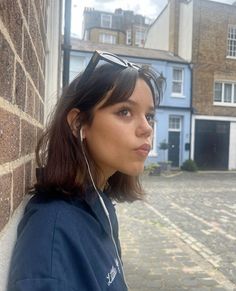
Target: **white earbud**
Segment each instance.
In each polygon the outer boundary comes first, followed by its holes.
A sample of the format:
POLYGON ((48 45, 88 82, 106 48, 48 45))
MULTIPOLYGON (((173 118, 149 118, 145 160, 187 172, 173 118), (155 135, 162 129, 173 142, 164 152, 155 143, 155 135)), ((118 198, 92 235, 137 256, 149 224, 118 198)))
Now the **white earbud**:
POLYGON ((83 127, 81 127, 80 132, 80 138, 81 142, 82 142, 84 138, 83 133, 83 127))

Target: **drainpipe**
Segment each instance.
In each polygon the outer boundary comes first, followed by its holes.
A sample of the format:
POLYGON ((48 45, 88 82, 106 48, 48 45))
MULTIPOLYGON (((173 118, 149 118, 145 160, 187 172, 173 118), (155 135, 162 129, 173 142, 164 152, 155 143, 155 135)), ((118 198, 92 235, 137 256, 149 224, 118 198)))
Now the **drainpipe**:
MULTIPOLYGON (((189 65, 191 75, 190 90, 191 99, 190 100, 190 144, 189 155, 189 159, 191 159, 191 154, 192 146, 191 142, 195 139, 192 139, 192 116, 194 112, 194 109, 192 104, 193 102, 192 103, 193 93, 193 65, 191 62, 189 65)), ((193 158, 194 160, 194 155, 193 158)))
POLYGON ((62 46, 63 54, 63 88, 67 86, 69 83, 70 60, 71 42, 71 0, 65 0, 64 3, 65 7, 64 18, 64 41, 62 46))

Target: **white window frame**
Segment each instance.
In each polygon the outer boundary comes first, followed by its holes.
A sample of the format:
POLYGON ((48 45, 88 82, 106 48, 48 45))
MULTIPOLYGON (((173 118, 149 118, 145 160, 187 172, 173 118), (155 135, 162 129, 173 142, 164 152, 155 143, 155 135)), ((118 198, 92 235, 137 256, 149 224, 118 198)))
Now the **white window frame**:
POLYGON ((128 45, 132 45, 132 34, 130 29, 126 31, 126 44, 128 45))
POLYGON ((236 58, 236 25, 228 25, 228 29, 227 46, 227 58, 236 58))
POLYGON ((182 67, 173 67, 172 70, 172 82, 171 87, 172 85, 171 90, 172 94, 170 95, 173 97, 179 97, 183 98, 185 97, 183 93, 184 87, 184 68, 182 67), (174 77, 174 70, 180 70, 182 73, 182 79, 180 80, 175 80, 174 77), (173 83, 181 83, 181 92, 174 92, 173 89, 173 83))
POLYGON ((117 43, 117 37, 114 35, 106 33, 100 33, 99 36, 99 41, 100 43, 115 44, 117 43))
POLYGON ((150 152, 149 153, 149 157, 156 157, 158 156, 157 149, 157 135, 158 129, 157 131, 158 121, 156 121, 154 122, 153 133, 153 137, 152 148, 150 152))
POLYGON ((182 123, 181 122, 182 119, 181 116, 175 115, 169 115, 168 127, 168 131, 172 131, 173 133, 173 131, 177 132, 181 132, 182 123), (177 127, 170 127, 171 123, 170 120, 171 122, 171 118, 175 119, 179 121, 179 126, 177 127))
POLYGON ((101 14, 101 27, 106 28, 111 28, 112 26, 112 15, 108 14, 101 14), (108 24, 108 25, 106 24, 107 22, 108 24))
POLYGON ((141 47, 145 46, 144 45, 145 33, 144 31, 136 30, 135 33, 135 45, 141 47))
POLYGON ((225 106, 236 107, 236 81, 232 82, 233 81, 221 81, 217 80, 214 82, 213 93, 213 105, 221 106, 225 106), (222 88, 221 93, 221 101, 215 101, 215 85, 216 83, 221 84, 222 88), (231 101, 229 102, 225 102, 225 85, 231 85, 231 101))

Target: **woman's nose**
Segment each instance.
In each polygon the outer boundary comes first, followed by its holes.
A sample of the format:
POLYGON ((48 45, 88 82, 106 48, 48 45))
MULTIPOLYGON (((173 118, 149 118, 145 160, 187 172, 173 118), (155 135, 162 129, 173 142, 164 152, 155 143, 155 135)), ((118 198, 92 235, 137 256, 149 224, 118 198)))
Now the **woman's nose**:
POLYGON ((142 117, 139 121, 136 131, 137 136, 144 136, 148 137, 152 135, 153 131, 153 127, 152 126, 148 121, 145 116, 143 119, 142 117))

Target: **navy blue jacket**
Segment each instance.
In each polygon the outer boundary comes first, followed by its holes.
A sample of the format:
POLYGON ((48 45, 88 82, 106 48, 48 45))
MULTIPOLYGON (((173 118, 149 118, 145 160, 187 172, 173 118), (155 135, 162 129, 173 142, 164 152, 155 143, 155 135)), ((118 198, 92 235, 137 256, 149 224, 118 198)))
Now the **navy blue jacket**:
MULTIPOLYGON (((121 263, 111 236, 111 229, 106 215, 98 198, 94 193, 90 193, 84 201, 77 198, 63 199, 46 199, 36 195, 29 202, 27 206, 23 217, 18 227, 17 241, 12 258, 9 276, 8 291, 97 291, 104 290, 122 291, 127 289, 123 276, 121 263)), ((120 246, 118 236, 118 225, 115 210, 111 201, 105 194, 101 194, 110 215, 111 223, 113 227, 113 235, 120 255, 120 246)))

